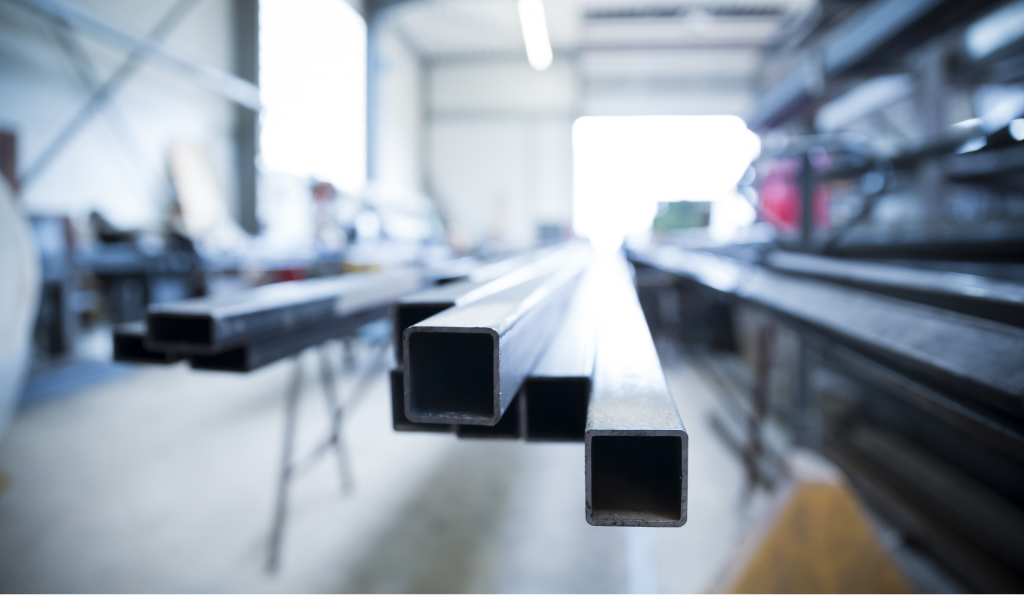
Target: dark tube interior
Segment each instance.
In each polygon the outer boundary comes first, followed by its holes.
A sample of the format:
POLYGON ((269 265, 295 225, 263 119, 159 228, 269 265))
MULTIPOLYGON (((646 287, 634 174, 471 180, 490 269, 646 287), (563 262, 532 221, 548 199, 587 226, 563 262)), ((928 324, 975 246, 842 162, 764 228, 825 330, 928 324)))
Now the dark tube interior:
POLYGON ((191 364, 194 369, 203 369, 225 371, 232 371, 243 372, 248 371, 247 358, 247 350, 244 346, 218 354, 207 356, 200 355, 192 356, 191 360, 191 364))
POLYGON ((119 335, 114 335, 113 340, 114 361, 123 361, 165 363, 172 359, 166 354, 161 352, 152 352, 145 348, 142 337, 137 336, 119 335))
POLYGON ((411 379, 410 396, 410 409, 414 415, 440 415, 469 418, 494 418, 494 376, 495 344, 490 334, 459 332, 427 332, 413 332, 409 336, 409 374, 411 379))
POLYGON ((194 344, 207 345, 211 344, 212 339, 211 326, 211 320, 204 318, 184 318, 154 315, 149 318, 148 324, 149 334, 155 341, 166 342, 181 342, 194 344))
POLYGON ((681 516, 682 462, 682 446, 680 437, 668 436, 594 436, 591 442, 591 480, 592 516, 596 519, 611 517, 621 520, 632 518, 650 520, 679 521, 681 516))
POLYGON ((532 378, 527 381, 525 388, 527 422, 526 426, 527 438, 541 440, 574 441, 584 442, 590 387, 590 381, 586 378, 576 378, 540 379, 532 378))
POLYGON ((450 425, 440 424, 414 423, 406 417, 404 409, 404 369, 396 367, 390 374, 393 428, 398 431, 450 432, 450 425))

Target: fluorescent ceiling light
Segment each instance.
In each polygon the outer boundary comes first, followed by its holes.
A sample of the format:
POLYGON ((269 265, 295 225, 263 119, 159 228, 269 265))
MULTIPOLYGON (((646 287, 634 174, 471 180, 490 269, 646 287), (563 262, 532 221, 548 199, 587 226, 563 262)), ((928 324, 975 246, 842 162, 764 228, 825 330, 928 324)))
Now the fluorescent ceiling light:
POLYGON ((531 66, 538 71, 546 70, 551 64, 553 60, 553 54, 550 42, 542 0, 518 0, 518 8, 528 60, 531 66))

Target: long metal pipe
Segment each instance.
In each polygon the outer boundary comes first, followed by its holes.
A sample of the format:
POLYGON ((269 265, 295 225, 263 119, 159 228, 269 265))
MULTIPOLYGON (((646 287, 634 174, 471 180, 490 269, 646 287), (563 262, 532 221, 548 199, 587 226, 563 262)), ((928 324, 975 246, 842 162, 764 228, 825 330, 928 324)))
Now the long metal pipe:
POLYGON ((386 318, 387 314, 387 306, 379 306, 362 311, 323 320, 317 320, 298 328, 262 336, 237 347, 215 354, 208 355, 194 354, 190 356, 191 366, 195 369, 240 372, 249 372, 284 358, 301 353, 308 348, 321 344, 328 340, 351 336, 363 325, 386 318))
POLYGON ((420 287, 422 280, 419 269, 407 268, 375 273, 355 273, 334 277, 281 283, 264 286, 235 294, 183 300, 150 306, 147 318, 148 326, 147 344, 151 349, 171 351, 194 355, 213 356, 260 339, 269 338, 314 324, 327 327, 344 323, 348 317, 387 307, 402 295, 420 287))
POLYGON ((451 308, 406 329, 403 338, 405 369, 406 417, 412 421, 424 423, 446 423, 493 426, 497 424, 553 337, 570 304, 574 289, 590 258, 589 248, 578 246, 561 254, 556 269, 537 276, 531 276, 521 270, 498 280, 509 287, 464 306, 451 308), (520 274, 528 279, 516 284, 515 277, 520 274))
POLYGON ((684 525, 687 517, 688 436, 670 393, 626 264, 622 258, 609 256, 594 263, 596 294, 602 297, 593 389, 588 410, 585 435, 586 519, 589 524, 601 526, 653 526, 676 527, 684 525))
POLYGON ((588 270, 576 291, 569 314, 534 370, 527 379, 519 396, 521 435, 528 441, 584 442, 587 414, 596 356, 598 288, 594 284, 594 274, 588 270))

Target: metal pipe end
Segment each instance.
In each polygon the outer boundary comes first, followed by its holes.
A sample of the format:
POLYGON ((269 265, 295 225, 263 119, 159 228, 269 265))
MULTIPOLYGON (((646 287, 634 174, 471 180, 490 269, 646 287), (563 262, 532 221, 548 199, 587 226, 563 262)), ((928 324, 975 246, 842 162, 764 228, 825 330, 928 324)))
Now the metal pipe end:
POLYGON ((524 438, 528 441, 553 442, 584 442, 591 385, 590 379, 585 377, 546 378, 528 378, 520 395, 522 413, 524 438))
POLYGON ((687 478, 688 436, 684 430, 656 431, 602 430, 587 432, 585 440, 586 458, 586 520, 592 526, 680 527, 686 523, 687 507, 687 478))
POLYGON ((501 418, 498 358, 499 334, 490 328, 424 327, 414 326, 405 331, 405 414, 410 421, 422 423, 441 423, 494 426, 501 418))

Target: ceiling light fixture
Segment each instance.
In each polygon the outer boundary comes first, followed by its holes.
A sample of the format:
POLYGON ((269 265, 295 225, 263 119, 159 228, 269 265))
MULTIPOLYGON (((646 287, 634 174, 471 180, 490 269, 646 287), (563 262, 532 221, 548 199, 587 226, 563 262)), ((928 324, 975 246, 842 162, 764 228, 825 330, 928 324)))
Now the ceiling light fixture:
POLYGON ((546 20, 544 8, 542 0, 518 0, 518 8, 528 60, 531 66, 538 71, 546 70, 552 64, 553 56, 546 20))

